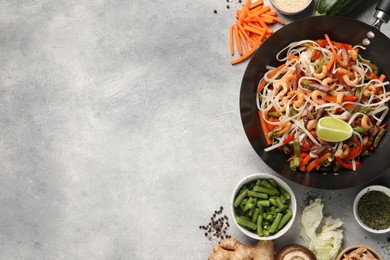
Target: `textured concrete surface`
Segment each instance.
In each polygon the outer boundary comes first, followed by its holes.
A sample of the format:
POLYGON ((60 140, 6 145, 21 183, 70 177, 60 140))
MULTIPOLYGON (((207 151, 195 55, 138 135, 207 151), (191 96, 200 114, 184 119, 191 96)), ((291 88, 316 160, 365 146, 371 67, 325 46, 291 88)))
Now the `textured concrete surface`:
MULTIPOLYGON (((238 103, 240 83, 246 64, 231 67, 228 49, 228 27, 234 20, 234 1, 228 10, 224 0, 176 1, 115 1, 103 0, 8 1, 0 1, 0 259, 205 259, 210 252, 213 241, 208 241, 198 227, 207 224, 213 211, 224 205, 227 216, 231 192, 237 181, 247 175, 257 172, 272 172, 257 156, 250 146, 242 129, 238 103)), ((362 232, 352 218, 352 200, 358 189, 339 191, 322 191, 304 188, 292 183, 301 207, 309 191, 325 199, 327 213, 340 215, 345 223, 345 244, 364 243, 380 248, 387 240, 387 235, 376 236, 362 232)), ((276 242, 278 247, 293 242, 303 243, 298 237, 299 227, 298 221, 287 235, 276 242)), ((244 238, 231 223, 230 234, 244 238)), ((365 13, 359 18, 372 23, 371 13, 365 13)), ((379 180, 389 186, 389 177, 379 180)), ((390 36, 388 24, 384 32, 390 36)))

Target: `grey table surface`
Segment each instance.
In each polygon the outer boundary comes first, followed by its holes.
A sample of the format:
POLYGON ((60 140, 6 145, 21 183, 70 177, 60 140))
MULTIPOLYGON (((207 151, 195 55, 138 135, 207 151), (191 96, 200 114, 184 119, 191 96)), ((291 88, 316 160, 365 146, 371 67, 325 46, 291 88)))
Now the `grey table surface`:
MULTIPOLYGON (((246 63, 231 67, 228 46, 228 27, 234 20, 234 11, 238 2, 221 0, 143 1, 86 0, 16 1, 0 1, 0 259, 206 259, 215 241, 208 241, 198 226, 207 224, 213 212, 221 206, 230 220, 229 201, 233 188, 241 178, 256 172, 274 173, 256 154, 247 140, 241 124, 239 109, 239 90, 246 63)), ((373 235, 361 230, 352 216, 352 199, 362 187, 339 190, 320 190, 304 187, 286 180, 294 190, 298 200, 299 215, 309 194, 324 199, 326 214, 340 217, 344 224, 344 246, 360 243, 374 246, 389 260, 388 242, 389 234, 373 235)), ((298 215, 292 228, 283 238, 274 241, 277 248, 293 242, 303 244, 299 236, 300 219, 298 215)), ((231 223, 228 233, 247 243, 254 242, 244 237, 231 223)), ((369 9, 357 15, 357 19, 372 23, 373 10, 369 9)), ((299 17, 280 16, 289 22, 314 13, 313 6, 299 17)), ((388 175, 374 182, 389 186, 390 180, 388 175)), ((384 25, 382 31, 390 37, 390 25, 384 25)))

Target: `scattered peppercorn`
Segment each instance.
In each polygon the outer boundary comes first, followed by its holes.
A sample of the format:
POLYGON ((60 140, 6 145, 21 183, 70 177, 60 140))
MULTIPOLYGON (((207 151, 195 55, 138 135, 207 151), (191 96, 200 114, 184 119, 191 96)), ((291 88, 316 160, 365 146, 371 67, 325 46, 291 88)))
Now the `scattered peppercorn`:
POLYGON ((217 10, 214 10, 214 13, 217 14, 217 10))
POLYGON ((222 241, 223 239, 232 237, 228 234, 228 228, 230 225, 228 221, 228 217, 225 215, 223 215, 223 207, 221 206, 218 211, 216 209, 210 219, 211 221, 205 226, 206 225, 201 225, 200 224, 199 229, 207 231, 204 234, 207 239, 211 241, 212 240, 217 240, 218 243, 222 241))

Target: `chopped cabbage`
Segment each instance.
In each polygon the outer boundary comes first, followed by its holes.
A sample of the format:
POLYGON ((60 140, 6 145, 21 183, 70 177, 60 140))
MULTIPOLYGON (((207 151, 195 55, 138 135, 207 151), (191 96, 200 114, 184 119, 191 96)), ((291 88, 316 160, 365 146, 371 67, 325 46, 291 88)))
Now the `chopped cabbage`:
POLYGON ((303 212, 301 219, 302 224, 301 228, 300 235, 308 247, 310 249, 314 252, 318 260, 330 260, 335 259, 341 247, 343 236, 343 231, 341 227, 343 223, 339 218, 325 217, 323 215, 323 209, 324 205, 322 204, 321 199, 317 199, 306 207, 303 212))

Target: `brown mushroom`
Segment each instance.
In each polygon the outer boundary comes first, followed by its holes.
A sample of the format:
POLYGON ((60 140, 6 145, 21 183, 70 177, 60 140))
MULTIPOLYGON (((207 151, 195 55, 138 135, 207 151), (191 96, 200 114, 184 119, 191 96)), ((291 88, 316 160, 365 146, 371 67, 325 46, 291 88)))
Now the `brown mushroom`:
POLYGON ((314 253, 309 249, 301 245, 297 244, 291 244, 284 247, 278 252, 276 256, 276 260, 315 260, 317 259, 314 253))

